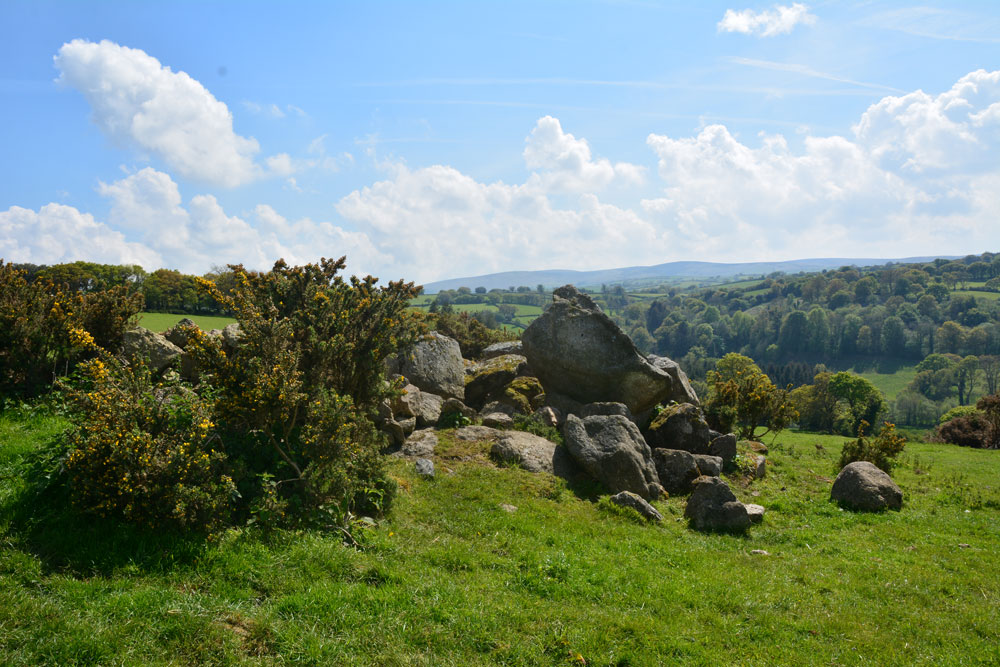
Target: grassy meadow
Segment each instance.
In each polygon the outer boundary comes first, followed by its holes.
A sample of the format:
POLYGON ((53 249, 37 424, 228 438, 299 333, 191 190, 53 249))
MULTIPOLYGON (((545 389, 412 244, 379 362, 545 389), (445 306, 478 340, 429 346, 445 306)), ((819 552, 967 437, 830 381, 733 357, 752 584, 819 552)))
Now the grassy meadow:
POLYGON ((24 488, 25 462, 33 450, 67 425, 61 417, 10 411, 0 416, 0 661, 4 664, 354 664, 361 665, 586 664, 593 665, 722 664, 994 664, 1000 660, 1000 578, 994 576, 1000 551, 1000 452, 911 442, 894 476, 905 492, 903 511, 871 515, 845 512, 827 500, 842 437, 783 432, 771 445, 768 476, 751 483, 731 482, 741 500, 766 506, 765 522, 744 536, 693 533, 683 521, 684 498, 657 502, 666 522, 648 526, 595 501, 594 489, 571 489, 556 478, 490 464, 485 443, 462 443, 445 436, 436 456, 437 478, 421 480, 405 460, 390 464, 401 490, 389 519, 357 536, 362 549, 349 548, 336 536, 309 531, 284 531, 263 536, 252 530, 231 530, 206 542, 190 536, 157 534, 74 516, 57 501, 33 498, 24 488))
POLYGON ((161 332, 168 330, 183 319, 187 318, 193 320, 202 330, 220 329, 229 324, 236 322, 234 318, 218 316, 193 315, 164 313, 144 312, 140 314, 139 325, 152 331, 161 332))

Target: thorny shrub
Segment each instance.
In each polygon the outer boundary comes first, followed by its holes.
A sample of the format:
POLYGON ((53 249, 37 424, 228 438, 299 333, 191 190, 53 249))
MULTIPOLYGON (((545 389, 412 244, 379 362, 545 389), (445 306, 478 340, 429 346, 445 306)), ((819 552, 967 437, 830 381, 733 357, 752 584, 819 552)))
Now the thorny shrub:
POLYGON ((53 283, 42 280, 28 281, 25 273, 0 260, 0 393, 6 395, 34 396, 48 388, 56 377, 70 373, 73 362, 93 354, 74 345, 70 339, 71 331, 80 330, 86 332, 103 348, 114 351, 120 346, 124 332, 135 325, 143 304, 142 294, 123 286, 85 293, 67 290, 53 283))
POLYGON ((850 463, 857 461, 867 461, 889 474, 896 463, 896 458, 904 449, 906 442, 906 438, 896 433, 894 424, 886 422, 878 434, 874 437, 865 435, 865 430, 869 425, 867 421, 862 421, 856 439, 844 443, 838 465, 838 470, 850 463))
POLYGON ((373 277, 345 280, 336 274, 345 266, 344 258, 294 268, 279 260, 270 272, 253 272, 232 265, 236 285, 226 294, 206 280, 199 287, 233 313, 241 327, 241 341, 235 346, 197 329, 186 346, 201 379, 195 387, 178 382, 154 383, 144 366, 125 366, 106 353, 80 367, 85 380, 76 393, 80 409, 66 463, 77 502, 90 511, 148 525, 212 530, 226 523, 258 522, 270 526, 297 523, 343 528, 356 513, 375 514, 386 509, 395 489, 382 470, 383 437, 372 424, 379 404, 397 390, 384 380, 384 360, 390 353, 413 342, 420 331, 419 322, 404 311, 416 291, 412 283, 392 282, 381 288, 373 277))

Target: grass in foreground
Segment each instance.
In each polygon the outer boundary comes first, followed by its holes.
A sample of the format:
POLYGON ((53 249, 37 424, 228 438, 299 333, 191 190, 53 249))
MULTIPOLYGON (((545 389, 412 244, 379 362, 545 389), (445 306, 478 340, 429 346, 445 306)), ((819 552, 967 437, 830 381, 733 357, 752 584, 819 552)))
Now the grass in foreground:
POLYGON ((994 611, 1000 606, 1000 580, 993 575, 1000 546, 1000 453, 918 443, 909 445, 895 477, 905 491, 904 511, 877 515, 845 513, 827 500, 842 437, 782 433, 772 447, 768 477, 746 486, 734 485, 740 498, 769 508, 764 522, 745 537, 691 532, 682 519, 683 497, 657 503, 667 520, 661 527, 635 523, 575 494, 557 479, 488 464, 485 445, 445 441, 439 450, 437 480, 419 480, 405 461, 392 463, 402 489, 390 520, 360 537, 365 550, 346 548, 338 538, 307 531, 262 535, 234 529, 208 544, 68 518, 46 518, 23 504, 20 460, 65 424, 56 417, 0 417, 0 660, 7 664, 445 664, 588 664, 592 665, 719 664, 974 664, 1000 661, 1000 631, 994 611))

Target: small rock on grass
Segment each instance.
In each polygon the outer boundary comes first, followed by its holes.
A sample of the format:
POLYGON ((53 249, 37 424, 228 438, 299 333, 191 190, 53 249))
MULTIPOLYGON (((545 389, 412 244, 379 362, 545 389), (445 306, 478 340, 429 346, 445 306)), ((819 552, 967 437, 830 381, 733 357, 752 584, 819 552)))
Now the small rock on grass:
POLYGON ((751 556, 752 555, 769 556, 770 554, 766 550, 760 549, 755 549, 750 551, 751 556))
POLYGON ((415 469, 418 475, 427 478, 433 478, 435 475, 434 464, 432 460, 424 458, 418 458, 415 462, 415 469))
POLYGON ((661 522, 663 518, 661 514, 645 500, 638 495, 628 491, 623 491, 609 498, 611 502, 623 507, 629 507, 636 510, 641 515, 649 521, 661 522))
POLYGON ((745 504, 746 510, 752 524, 762 523, 765 511, 764 507, 758 504, 745 504))
POLYGON ((505 512, 512 513, 517 511, 518 507, 510 504, 502 503, 498 506, 505 512))

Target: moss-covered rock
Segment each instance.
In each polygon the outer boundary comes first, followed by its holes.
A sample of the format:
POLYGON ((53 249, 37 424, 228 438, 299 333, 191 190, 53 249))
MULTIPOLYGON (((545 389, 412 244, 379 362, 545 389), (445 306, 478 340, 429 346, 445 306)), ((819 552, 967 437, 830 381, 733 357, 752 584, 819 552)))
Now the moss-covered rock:
POLYGON ((524 414, 531 414, 534 408, 534 400, 544 392, 543 388, 537 378, 529 377, 517 377, 504 388, 500 401, 512 406, 518 412, 524 414))
POLYGON ((475 364, 466 371, 465 384, 465 403, 479 411, 489 401, 499 399, 503 394, 504 388, 518 376, 519 370, 526 361, 525 357, 518 355, 504 355, 475 364))
POLYGON ((652 421, 644 434, 646 440, 650 447, 681 450, 697 454, 707 454, 711 439, 709 427, 699 407, 686 403, 667 405, 652 421))

